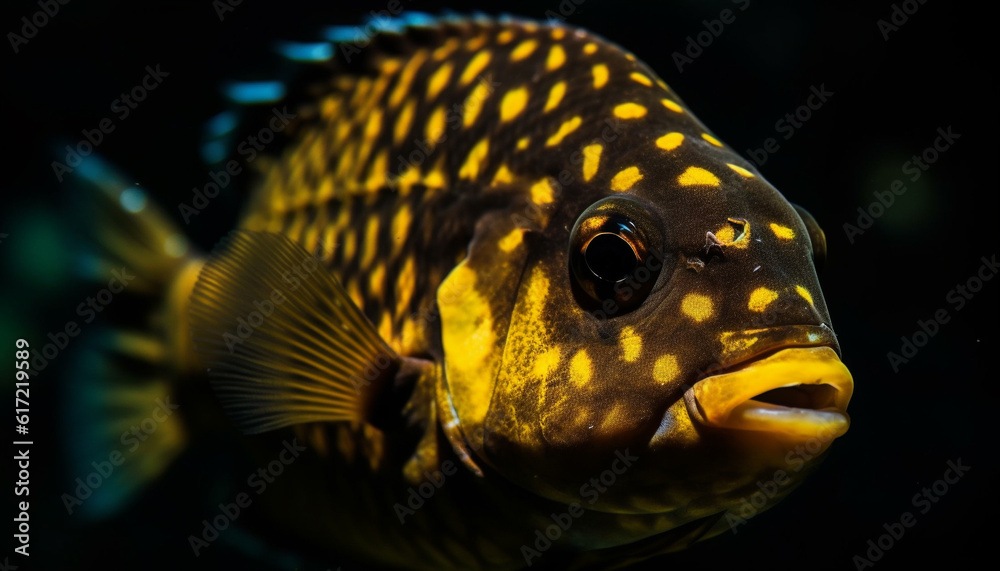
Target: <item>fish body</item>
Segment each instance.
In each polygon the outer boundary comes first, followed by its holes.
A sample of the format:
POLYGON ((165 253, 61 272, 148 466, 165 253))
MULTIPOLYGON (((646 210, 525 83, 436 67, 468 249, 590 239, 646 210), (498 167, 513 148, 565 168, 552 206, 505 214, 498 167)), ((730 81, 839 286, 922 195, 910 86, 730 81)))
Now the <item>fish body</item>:
MULTIPOLYGON (((360 54, 343 42, 298 91, 281 150, 258 159, 260 178, 237 229, 210 255, 178 254, 154 268, 170 326, 158 332, 177 378, 209 387, 262 466, 291 439, 306 448, 257 502, 280 536, 325 554, 393 568, 516 568, 540 563, 553 566, 622 565, 683 547, 733 526, 727 514, 780 469, 796 484, 808 470, 789 470, 787 454, 803 442, 823 450, 847 429, 846 408, 853 386, 840 353, 813 263, 826 246, 810 215, 787 202, 752 166, 712 135, 654 72, 622 48, 584 30, 511 19, 433 19, 381 31, 360 54)), ((154 225, 147 257, 165 260, 162 245, 176 234, 154 225)), ((768 506, 795 487, 783 485, 768 506)))

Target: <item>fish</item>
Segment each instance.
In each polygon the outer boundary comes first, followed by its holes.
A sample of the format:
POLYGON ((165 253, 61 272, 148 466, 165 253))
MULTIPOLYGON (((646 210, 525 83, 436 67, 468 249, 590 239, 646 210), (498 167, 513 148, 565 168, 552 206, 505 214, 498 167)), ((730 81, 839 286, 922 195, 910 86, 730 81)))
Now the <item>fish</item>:
MULTIPOLYGON (((582 28, 509 17, 439 17, 409 13, 364 27, 330 27, 321 41, 280 44, 280 52, 303 69, 303 80, 230 83, 226 90, 237 109, 261 111, 268 119, 241 131, 229 112, 213 119, 207 151, 233 177, 252 161, 253 182, 238 223, 210 252, 200 252, 174 221, 198 214, 213 198, 208 189, 170 216, 117 170, 93 157, 76 174, 91 190, 96 268, 126 268, 135 276, 124 294, 142 300, 72 374, 80 391, 100 381, 92 426, 125 426, 149 414, 150 404, 174 397, 171 419, 143 440, 142 461, 126 463, 107 501, 78 506, 86 510, 125 504, 207 434, 229 434, 233 450, 271 471, 249 508, 286 545, 333 560, 399 569, 611 568, 661 556, 733 529, 790 494, 849 426, 853 378, 844 363, 816 271, 826 254, 825 234, 808 211, 789 202, 750 163, 708 130, 664 80, 629 51, 582 28), (243 163, 219 151, 244 132, 255 133, 253 157, 243 163)), ((187 539, 195 557, 226 532, 209 514, 187 539)))

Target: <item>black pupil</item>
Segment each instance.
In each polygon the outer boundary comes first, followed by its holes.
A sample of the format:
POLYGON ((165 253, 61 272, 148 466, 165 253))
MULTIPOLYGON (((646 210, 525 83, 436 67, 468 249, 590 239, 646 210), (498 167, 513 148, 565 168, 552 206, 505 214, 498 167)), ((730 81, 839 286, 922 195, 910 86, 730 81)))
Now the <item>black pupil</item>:
POLYGON ((637 265, 637 259, 634 251, 628 242, 616 234, 604 233, 594 237, 589 243, 584 254, 586 262, 590 270, 598 277, 609 282, 617 282, 629 276, 637 265))

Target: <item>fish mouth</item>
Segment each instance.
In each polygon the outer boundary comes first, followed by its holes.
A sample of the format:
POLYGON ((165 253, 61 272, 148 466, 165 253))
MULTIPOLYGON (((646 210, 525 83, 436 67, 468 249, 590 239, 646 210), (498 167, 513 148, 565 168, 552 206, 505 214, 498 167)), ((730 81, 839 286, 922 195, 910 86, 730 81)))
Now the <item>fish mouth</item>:
POLYGON ((706 426, 729 429, 780 433, 798 438, 839 437, 848 431, 850 420, 846 410, 853 392, 853 377, 832 348, 823 346, 785 348, 761 358, 746 362, 726 372, 702 378, 685 392, 685 400, 692 419, 706 426))

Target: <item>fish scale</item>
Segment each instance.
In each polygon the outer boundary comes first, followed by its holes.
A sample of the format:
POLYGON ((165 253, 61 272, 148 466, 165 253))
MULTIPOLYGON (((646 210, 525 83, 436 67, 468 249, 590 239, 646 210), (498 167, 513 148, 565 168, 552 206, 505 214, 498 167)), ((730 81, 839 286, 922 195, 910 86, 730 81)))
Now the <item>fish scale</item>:
MULTIPOLYGON (((828 443, 846 431, 853 382, 842 362, 813 263, 826 252, 822 232, 809 214, 787 202, 753 167, 710 133, 656 74, 625 50, 584 30, 512 19, 409 18, 380 30, 360 52, 341 28, 328 32, 341 58, 311 64, 307 80, 287 86, 294 114, 281 147, 260 160, 258 183, 238 226, 207 257, 194 252, 168 259, 154 241, 139 253, 160 266, 161 320, 179 323, 177 334, 160 335, 181 381, 208 383, 224 413, 260 462, 285 438, 299 438, 310 450, 262 500, 262 511, 306 550, 385 566, 423 568, 518 568, 538 560, 557 569, 622 564, 673 551, 726 530, 732 510, 786 462, 787 449, 806 441, 828 443)), ((124 215, 155 237, 176 233, 149 209, 124 215)), ((113 204, 120 190, 106 180, 96 181, 113 204)), ((791 485, 769 499, 768 507, 789 493, 791 485)))

